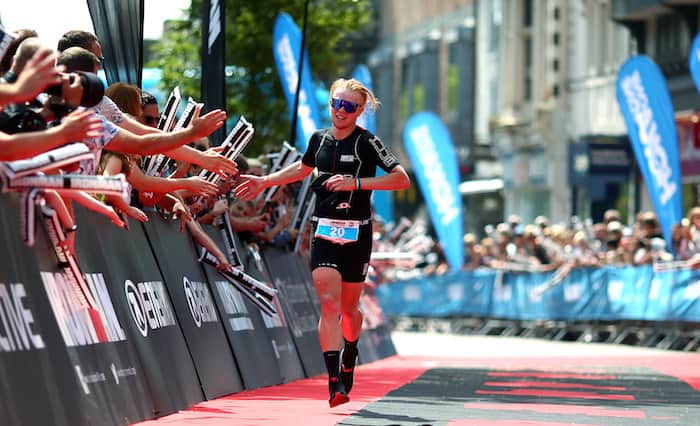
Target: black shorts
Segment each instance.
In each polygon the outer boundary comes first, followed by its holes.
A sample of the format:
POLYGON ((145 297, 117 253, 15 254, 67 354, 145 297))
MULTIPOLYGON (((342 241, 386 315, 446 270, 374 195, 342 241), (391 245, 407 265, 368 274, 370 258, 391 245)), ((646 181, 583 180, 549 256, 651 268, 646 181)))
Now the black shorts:
POLYGON ((312 271, 319 267, 327 267, 335 269, 340 273, 344 282, 364 282, 367 273, 372 247, 372 226, 371 222, 366 224, 360 225, 358 237, 357 241, 343 244, 335 243, 322 238, 313 237, 315 236, 317 221, 312 221, 311 233, 312 232, 310 260, 310 266, 312 271))

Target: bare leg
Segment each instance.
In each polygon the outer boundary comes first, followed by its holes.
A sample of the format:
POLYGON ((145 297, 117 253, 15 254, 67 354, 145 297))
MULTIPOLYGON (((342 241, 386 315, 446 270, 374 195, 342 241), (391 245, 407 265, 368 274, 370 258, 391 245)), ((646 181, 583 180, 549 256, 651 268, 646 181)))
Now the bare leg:
POLYGON ((341 309, 341 325, 343 337, 345 342, 342 354, 341 371, 339 376, 344 385, 345 389, 348 393, 352 390, 354 381, 354 369, 358 353, 357 344, 362 328, 363 316, 359 309, 359 300, 364 286, 364 282, 342 282, 341 309))
POLYGON ((320 267, 312 270, 312 276, 321 304, 321 317, 319 323, 319 333, 320 343, 328 372, 329 384, 329 406, 333 407, 349 401, 344 385, 340 379, 340 349, 342 338, 342 333, 340 325, 340 313, 342 281, 340 273, 336 269, 325 267, 320 267))
POLYGON ((341 286, 342 280, 340 273, 332 268, 320 267, 312 270, 312 276, 321 305, 321 317, 319 323, 319 335, 321 348, 324 352, 331 351, 339 351, 341 344, 342 336, 339 319, 340 313, 341 286))
POLYGON ((342 282, 341 309, 342 321, 341 319, 342 334, 346 341, 356 341, 359 337, 361 332, 363 316, 359 309, 359 301, 365 283, 342 282))

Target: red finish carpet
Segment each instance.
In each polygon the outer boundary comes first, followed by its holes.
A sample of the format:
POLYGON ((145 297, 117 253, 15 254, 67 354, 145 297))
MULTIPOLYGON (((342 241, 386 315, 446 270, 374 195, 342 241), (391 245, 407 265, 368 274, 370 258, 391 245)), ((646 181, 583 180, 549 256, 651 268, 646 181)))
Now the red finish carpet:
POLYGON ((325 376, 240 393, 201 403, 187 410, 155 420, 139 423, 144 426, 189 425, 362 425, 470 426, 581 425, 699 425, 700 417, 700 354, 664 351, 622 346, 551 342, 527 339, 450 336, 422 336, 413 351, 403 351, 398 343, 399 352, 413 352, 412 356, 398 356, 358 367, 350 402, 332 409, 328 407, 325 376))

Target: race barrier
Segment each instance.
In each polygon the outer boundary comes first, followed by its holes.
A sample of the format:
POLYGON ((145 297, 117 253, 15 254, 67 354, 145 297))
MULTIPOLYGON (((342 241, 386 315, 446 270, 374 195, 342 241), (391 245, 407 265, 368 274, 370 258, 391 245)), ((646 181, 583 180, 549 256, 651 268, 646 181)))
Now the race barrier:
POLYGON ((596 341, 652 346, 667 349, 697 350, 700 346, 700 270, 682 270, 654 271, 653 266, 625 267, 581 268, 573 269, 564 277, 556 277, 557 272, 539 273, 511 272, 492 270, 459 271, 441 276, 396 282, 378 287, 377 293, 383 312, 395 321, 409 318, 421 320, 403 324, 399 328, 424 328, 482 334, 517 335, 569 340, 596 341), (441 318, 447 321, 424 321, 441 318))
POLYGON ((547 283, 555 273, 517 273, 489 270, 459 271, 435 277, 396 282, 378 287, 377 293, 385 315, 395 315, 443 317, 458 315, 487 317, 520 320, 555 320, 578 321, 598 320, 611 321, 628 320, 700 322, 700 271, 684 270, 654 272, 651 266, 627 267, 605 267, 598 269, 574 269, 556 285, 547 287, 547 283))
MULTIPOLYGON (((149 213, 149 221, 143 224, 131 220, 129 230, 117 228, 106 218, 76 206, 76 261, 94 298, 94 307, 84 305, 76 296, 64 264, 60 266, 41 211, 35 211, 35 240, 31 248, 22 242, 18 194, 0 194, 0 229, 4 237, 0 245, 0 364, 0 408, 3 412, 3 425, 123 425, 172 413, 206 399, 325 373, 317 336, 318 304, 307 263, 291 251, 246 244, 235 238, 245 273, 277 290, 274 300, 276 314, 263 313, 213 267, 198 261, 200 251, 187 233, 179 233, 179 222, 164 219, 157 213, 149 213)), ((360 343, 361 363, 394 354, 393 345, 374 335, 388 336, 383 320, 365 324, 367 338, 360 343), (376 355, 363 358, 362 350, 376 355)), ((223 234, 212 226, 204 230, 223 248, 223 234)))

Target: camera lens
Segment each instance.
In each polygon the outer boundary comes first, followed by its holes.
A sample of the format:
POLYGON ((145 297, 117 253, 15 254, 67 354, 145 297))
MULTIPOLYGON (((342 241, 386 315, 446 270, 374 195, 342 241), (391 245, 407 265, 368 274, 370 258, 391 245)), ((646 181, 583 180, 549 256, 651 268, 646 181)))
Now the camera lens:
MULTIPOLYGON (((92 107, 98 104, 104 96, 104 86, 101 79, 96 74, 92 73, 78 72, 83 92, 80 103, 80 106, 87 107, 92 107)), ((45 91, 48 94, 56 96, 62 96, 62 84, 58 84, 53 86, 48 87, 45 91)), ((75 74, 69 74, 69 83, 73 83, 75 80, 75 74)))

